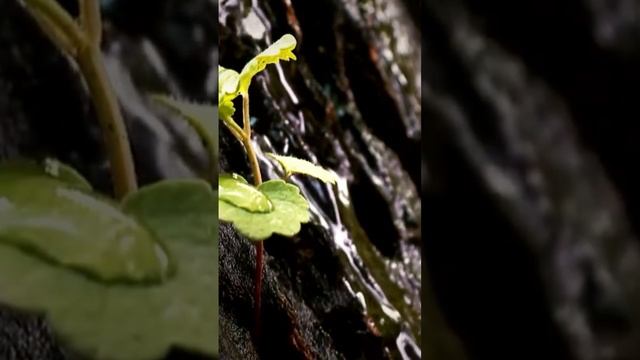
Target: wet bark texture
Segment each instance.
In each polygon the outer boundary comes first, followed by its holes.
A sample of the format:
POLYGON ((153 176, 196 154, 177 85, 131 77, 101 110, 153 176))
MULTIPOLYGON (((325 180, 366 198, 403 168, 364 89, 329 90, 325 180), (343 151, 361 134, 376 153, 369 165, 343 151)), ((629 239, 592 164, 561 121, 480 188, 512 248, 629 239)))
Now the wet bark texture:
MULTIPOLYGON (((400 358, 418 358, 421 337, 421 265, 420 204, 416 186, 420 181, 420 154, 419 31, 413 20, 418 17, 412 2, 343 0, 258 2, 253 8, 248 1, 221 1, 217 27, 214 18, 216 3, 204 0, 105 1, 105 61, 129 128, 139 179, 142 185, 164 177, 202 175, 206 170, 205 153, 190 128, 148 101, 146 94, 163 92, 203 101, 214 100, 219 31, 221 64, 238 69, 271 41, 288 31, 299 39, 298 61, 281 66, 282 76, 273 67, 253 81, 251 110, 255 120, 255 140, 260 150, 300 156, 337 170, 348 182, 338 190, 325 187, 312 180, 294 179, 310 199, 315 219, 294 238, 273 237, 267 241, 263 299, 263 338, 252 339, 254 246, 227 225, 220 226, 221 357, 227 359, 278 358, 309 359, 400 358)), ((110 192, 109 173, 90 97, 76 69, 45 38, 14 0, 0 0, 0 154, 2 158, 53 156, 74 166, 102 192, 110 192)), ((43 320, 4 308, 0 313, 0 358, 26 360, 67 359, 43 320)), ((221 170, 249 174, 243 151, 225 130, 221 129, 221 170)), ((269 178, 278 176, 273 164, 260 156, 263 173, 269 178)), ((177 351, 168 358, 187 359, 198 357, 177 351)), ((437 332, 441 339, 452 340, 444 325, 437 332)), ((76 1, 64 0, 71 12, 76 1)))
POLYGON ((638 182, 638 127, 637 85, 640 79, 640 44, 637 18, 640 2, 631 0, 507 1, 426 1, 423 13, 424 63, 423 103, 426 164, 423 181, 426 191, 425 258, 436 299, 469 354, 473 359, 639 359, 640 346, 640 253, 637 234, 640 222, 638 182))
MULTIPOLYGON (((261 154, 268 152, 297 156, 336 170, 347 181, 341 191, 300 176, 293 177, 311 203, 314 219, 292 238, 275 236, 265 241, 265 273, 262 295, 262 337, 253 337, 255 246, 225 223, 220 226, 221 357, 227 359, 257 358, 326 359, 376 359, 419 358, 420 331, 420 268, 421 264, 420 205, 416 186, 420 181, 420 159, 419 30, 402 1, 295 1, 221 1, 218 15, 220 65, 240 71, 246 62, 285 33, 292 33, 299 41, 295 52, 298 60, 270 67, 253 81, 250 94, 255 140, 264 179, 279 177, 278 168, 261 154), (383 312, 385 304, 400 314, 396 321, 383 312), (338 199, 341 192, 345 200, 338 199)), ((220 135, 220 167, 222 172, 236 172, 250 179, 251 175, 243 148, 221 124, 220 135)), ((242 115, 239 109, 234 117, 241 122, 242 115)))

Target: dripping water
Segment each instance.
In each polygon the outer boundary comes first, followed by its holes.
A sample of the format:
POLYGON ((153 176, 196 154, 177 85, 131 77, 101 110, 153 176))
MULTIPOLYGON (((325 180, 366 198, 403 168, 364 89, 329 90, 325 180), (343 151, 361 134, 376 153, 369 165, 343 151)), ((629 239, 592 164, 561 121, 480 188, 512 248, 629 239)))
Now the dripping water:
MULTIPOLYGON (((346 271, 345 285, 363 306, 363 313, 372 317, 377 327, 385 338, 394 340, 395 348, 390 351, 403 359, 420 359, 420 347, 416 339, 419 335, 420 317, 419 310, 412 309, 407 302, 391 301, 389 294, 395 291, 396 298, 405 299, 411 291, 403 286, 416 284, 409 280, 411 276, 406 268, 405 262, 397 260, 385 260, 367 239, 364 232, 357 223, 351 204, 351 199, 346 179, 341 178, 334 188, 315 181, 305 181, 293 175, 289 180, 300 188, 303 195, 308 199, 313 222, 330 232, 334 244, 341 252, 346 271), (377 277, 369 270, 376 266, 379 273, 377 277)), ((257 136, 254 144, 265 178, 281 178, 284 174, 263 154, 275 151, 267 136, 257 136)))

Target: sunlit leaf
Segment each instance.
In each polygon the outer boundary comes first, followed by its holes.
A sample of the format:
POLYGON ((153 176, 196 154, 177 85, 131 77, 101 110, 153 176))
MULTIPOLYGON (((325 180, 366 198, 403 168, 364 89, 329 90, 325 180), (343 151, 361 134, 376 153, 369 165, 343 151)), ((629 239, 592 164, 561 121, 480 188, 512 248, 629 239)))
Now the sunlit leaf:
POLYGON ((278 179, 268 181, 262 184, 257 188, 273 203, 273 211, 266 213, 252 212, 220 199, 218 203, 220 220, 231 222, 238 231, 249 239, 257 241, 266 239, 274 234, 280 234, 286 236, 292 236, 300 232, 301 224, 310 221, 309 206, 305 198, 300 194, 300 190, 295 186, 278 179))
POLYGON ((219 84, 218 82, 219 90, 219 94, 225 95, 229 95, 236 94, 238 90, 239 75, 236 71, 222 67, 223 66, 218 66, 218 74, 219 84))
POLYGON ((235 111, 233 101, 239 94, 246 94, 250 85, 252 78, 258 73, 265 69, 266 65, 276 63, 283 60, 297 59, 293 52, 297 44, 296 38, 289 34, 287 34, 274 43, 247 63, 240 74, 233 70, 218 66, 218 112, 221 119, 229 119, 234 115, 235 111))
POLYGON ((161 284, 137 284, 103 283, 51 263, 11 246, 0 244, 0 302, 19 309, 43 314, 62 343, 84 358, 98 360, 157 360, 165 357, 174 346, 210 357, 218 356, 218 272, 217 268, 218 250, 216 224, 216 196, 206 182, 194 180, 162 181, 124 199, 123 211, 133 214, 152 229, 165 243, 176 264, 174 274, 161 284))
POLYGON ((279 163, 284 170, 286 174, 305 174, 319 179, 326 183, 336 184, 338 178, 336 173, 314 164, 306 160, 288 156, 282 156, 271 153, 267 153, 266 155, 279 163))
POLYGON ((287 61, 291 59, 296 60, 296 56, 292 53, 297 44, 295 37, 290 34, 286 34, 270 46, 247 63, 241 72, 239 78, 239 93, 247 93, 253 77, 258 73, 264 70, 267 64, 274 64, 282 60, 287 61))
POLYGON ((232 100, 239 94, 238 87, 239 75, 236 71, 225 68, 221 66, 218 66, 218 110, 220 118, 224 119, 232 117, 235 112, 235 108, 232 100))
POLYGON ((233 175, 223 175, 219 177, 219 190, 218 188, 219 199, 238 207, 251 212, 265 213, 273 210, 273 205, 266 195, 261 192, 254 187, 248 184, 246 180, 240 176, 235 174, 233 175))
POLYGON ((167 277, 170 269, 168 255, 155 236, 134 218, 122 212, 117 204, 106 198, 90 193, 67 182, 44 174, 22 170, 10 171, 5 168, 0 171, 0 243, 10 245, 39 255, 49 261, 82 271, 91 276, 108 281, 122 280, 131 281, 158 281, 167 277))

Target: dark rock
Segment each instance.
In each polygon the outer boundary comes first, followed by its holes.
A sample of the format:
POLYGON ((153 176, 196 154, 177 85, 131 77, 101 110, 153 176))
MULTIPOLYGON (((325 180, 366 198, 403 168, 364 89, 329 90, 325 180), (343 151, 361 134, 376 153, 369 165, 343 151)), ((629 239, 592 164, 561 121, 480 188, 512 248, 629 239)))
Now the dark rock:
POLYGON ((597 1, 473 1, 427 2, 424 10, 423 27, 426 77, 423 85, 425 117, 426 175, 427 232, 426 255, 435 293, 447 317, 474 359, 638 359, 640 313, 639 302, 640 252, 638 247, 637 168, 633 165, 637 152, 637 108, 633 101, 638 74, 636 34, 620 8, 638 9, 635 1, 601 2, 597 1))
MULTIPOLYGON (((205 15, 214 12, 213 3, 203 1, 167 1, 148 2, 144 19, 154 25, 134 29, 124 25, 140 22, 139 12, 122 5, 128 1, 109 2, 111 7, 106 9, 104 55, 111 81, 119 98, 130 133, 139 180, 143 185, 163 177, 190 176, 202 172, 205 160, 201 159, 202 148, 192 130, 151 105, 145 97, 151 93, 164 92, 196 99, 212 98, 213 89, 207 83, 212 73, 216 42, 212 18, 205 15), (124 24, 120 19, 130 19, 124 24)), ((15 0, 1 0, 0 5, 0 114, 0 159, 54 157, 77 168, 99 192, 111 193, 110 177, 102 146, 102 139, 90 98, 81 76, 69 60, 57 50, 15 0)), ((60 360, 70 358, 61 348, 42 319, 0 306, 0 360, 60 360)), ((166 359, 204 359, 209 358, 176 348, 166 359)), ((73 13, 75 1, 60 1, 73 13)))

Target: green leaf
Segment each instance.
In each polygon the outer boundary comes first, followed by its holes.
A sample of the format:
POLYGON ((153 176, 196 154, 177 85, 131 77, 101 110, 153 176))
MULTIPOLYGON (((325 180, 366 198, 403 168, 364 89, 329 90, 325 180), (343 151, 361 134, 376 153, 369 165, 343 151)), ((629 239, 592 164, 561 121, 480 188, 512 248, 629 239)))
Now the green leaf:
POLYGON ((236 71, 222 67, 223 66, 218 66, 219 90, 218 89, 219 96, 229 95, 233 94, 237 94, 238 91, 239 75, 236 71))
POLYGON ((236 71, 225 68, 221 66, 218 66, 218 109, 219 116, 223 119, 232 117, 235 112, 235 108, 232 100, 239 94, 238 87, 239 75, 236 71))
POLYGON ((88 191, 92 190, 91 184, 77 171, 73 168, 55 159, 51 158, 44 159, 44 169, 47 174, 73 185, 78 188, 88 191))
POLYGON ((273 211, 273 205, 266 195, 247 183, 245 179, 238 175, 234 174, 235 175, 223 175, 219 177, 219 188, 218 192, 220 200, 227 202, 235 206, 254 213, 267 213, 273 211))
POLYGON ((306 160, 288 156, 282 156, 271 153, 267 153, 266 155, 280 164, 287 175, 299 173, 311 176, 317 178, 326 183, 335 184, 338 180, 338 176, 332 171, 327 170, 306 160))
POLYGON ((171 268, 168 255, 155 236, 135 219, 119 210, 118 205, 108 199, 95 194, 91 194, 64 181, 24 167, 14 171, 3 169, 0 173, 0 244, 6 244, 37 254, 51 262, 75 269, 105 281, 160 281, 168 276, 171 268))
POLYGON ((310 221, 309 205, 296 186, 278 179, 268 181, 262 184, 257 188, 273 203, 273 211, 266 213, 251 212, 221 199, 218 202, 220 219, 232 223, 239 232, 251 240, 258 241, 266 239, 275 233, 287 236, 292 236, 300 232, 301 224, 310 221))
POLYGON ((276 63, 283 60, 297 59, 293 52, 297 44, 296 39, 292 35, 287 34, 274 43, 247 63, 240 74, 233 70, 218 66, 218 113, 221 119, 228 120, 234 115, 235 111, 233 101, 239 94, 247 94, 252 78, 258 73, 265 69, 266 65, 276 63))
POLYGON ((239 75, 239 84, 238 89, 240 93, 247 93, 252 79, 255 75, 265 69, 266 65, 276 63, 282 60, 287 61, 291 59, 296 60, 296 56, 292 52, 295 48, 297 44, 295 37, 290 34, 286 34, 270 46, 247 63, 239 75))
POLYGON ((205 182, 180 180, 162 182, 140 190, 125 199, 123 208, 154 228, 154 232, 164 241, 176 264, 174 275, 161 284, 128 284, 99 282, 21 251, 11 246, 0 245, 0 302, 22 310, 43 313, 61 342, 84 358, 99 360, 157 360, 165 357, 173 346, 214 357, 218 355, 218 251, 216 227, 215 194, 205 182))
POLYGON ((0 164, 0 172, 11 172, 16 175, 19 173, 26 175, 45 176, 49 176, 63 181, 77 188, 89 191, 93 190, 91 184, 77 171, 71 167, 53 158, 47 158, 41 163, 37 162, 33 160, 23 159, 7 161, 0 164))
POLYGON ((217 200, 208 182, 189 179, 175 179, 160 182, 146 186, 124 198, 122 207, 125 212, 134 214, 149 227, 155 230, 161 229, 163 236, 167 238, 183 237, 195 242, 210 243, 217 233, 217 223, 216 219, 217 209, 217 200))
POLYGON ((198 133, 205 141, 207 145, 211 149, 217 149, 217 141, 218 137, 215 125, 217 117, 215 106, 204 104, 200 104, 182 100, 178 100, 164 95, 154 95, 152 99, 175 111, 183 117, 198 133))

